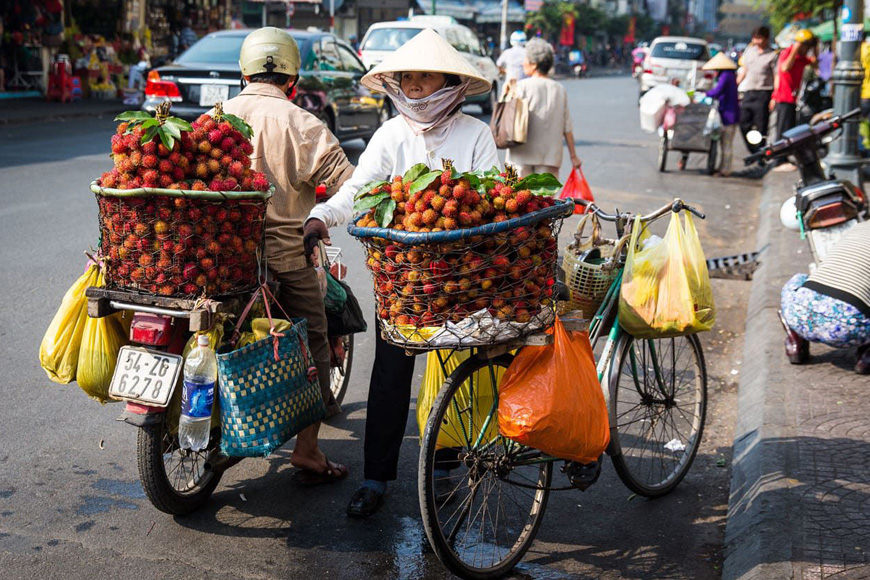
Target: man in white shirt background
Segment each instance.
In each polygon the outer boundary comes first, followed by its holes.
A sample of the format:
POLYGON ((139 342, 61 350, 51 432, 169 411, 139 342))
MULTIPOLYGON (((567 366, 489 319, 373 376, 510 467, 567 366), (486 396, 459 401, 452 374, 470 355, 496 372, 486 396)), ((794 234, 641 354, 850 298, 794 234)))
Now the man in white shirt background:
POLYGON ((512 33, 510 37, 511 48, 505 50, 499 57, 496 63, 501 73, 505 75, 505 87, 507 82, 513 79, 518 81, 526 78, 522 65, 526 55, 525 46, 527 41, 526 34, 521 30, 517 30, 512 33))

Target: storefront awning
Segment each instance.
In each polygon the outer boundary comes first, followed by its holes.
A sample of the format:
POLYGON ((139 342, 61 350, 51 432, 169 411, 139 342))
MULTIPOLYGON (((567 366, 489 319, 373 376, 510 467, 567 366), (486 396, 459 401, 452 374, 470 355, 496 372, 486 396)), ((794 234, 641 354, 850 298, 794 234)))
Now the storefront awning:
MULTIPOLYGON (((467 20, 479 23, 487 23, 500 22, 502 17, 502 3, 498 0, 435 0, 435 8, 438 16, 450 16, 459 20, 467 20)), ((525 21, 525 12, 522 6, 517 2, 509 2, 508 11, 508 22, 516 23, 525 21)), ((417 4, 425 14, 432 15, 432 0, 417 0, 417 4)))

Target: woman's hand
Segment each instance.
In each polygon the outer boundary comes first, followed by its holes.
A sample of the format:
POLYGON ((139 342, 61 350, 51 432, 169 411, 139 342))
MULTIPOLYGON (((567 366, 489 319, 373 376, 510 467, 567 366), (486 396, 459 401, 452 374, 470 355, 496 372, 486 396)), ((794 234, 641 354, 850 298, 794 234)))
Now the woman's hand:
POLYGON ((582 162, 579 157, 575 154, 571 156, 572 167, 576 169, 580 169, 582 162))

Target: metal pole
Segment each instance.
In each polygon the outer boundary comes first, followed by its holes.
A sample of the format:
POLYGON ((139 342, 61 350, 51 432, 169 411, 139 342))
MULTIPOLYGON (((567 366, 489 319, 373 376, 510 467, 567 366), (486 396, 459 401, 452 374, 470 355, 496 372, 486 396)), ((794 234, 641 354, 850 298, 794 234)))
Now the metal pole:
POLYGON ((502 13, 500 35, 500 50, 503 52, 507 47, 507 28, 508 6, 508 0, 502 0, 502 13))
MULTIPOLYGON (((863 33, 863 0, 844 0, 841 14, 834 15, 842 18, 840 40, 837 44, 837 62, 832 75, 834 90, 834 115, 844 114, 860 106, 860 92, 864 73, 860 58, 860 49, 863 33)), ((830 153, 827 158, 831 170, 843 178, 849 179, 860 187, 863 181, 861 175, 861 158, 858 154, 859 120, 853 119, 844 124, 842 136, 831 143, 830 153)))
POLYGON ((432 16, 433 15, 437 14, 436 0, 432 0, 431 9, 432 16))
POLYGON ((335 17, 334 16, 334 0, 330 0, 329 6, 330 26, 330 34, 334 34, 335 30, 334 21, 335 17))
POLYGON ((267 6, 268 2, 264 1, 263 3, 262 12, 262 27, 266 27, 267 25, 267 6))

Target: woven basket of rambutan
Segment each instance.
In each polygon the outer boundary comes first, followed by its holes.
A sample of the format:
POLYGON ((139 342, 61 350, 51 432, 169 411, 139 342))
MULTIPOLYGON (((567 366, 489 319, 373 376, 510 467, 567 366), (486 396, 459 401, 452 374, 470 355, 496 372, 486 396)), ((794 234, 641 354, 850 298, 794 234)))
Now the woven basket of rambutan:
POLYGON ((554 290, 557 261, 557 236, 563 219, 573 214, 573 201, 553 199, 562 186, 554 176, 542 173, 519 180, 512 168, 460 174, 446 161, 442 170, 432 170, 421 164, 388 182, 372 182, 358 193, 354 208, 358 215, 347 231, 363 243, 367 253, 366 264, 373 277, 378 316, 384 340, 408 349, 461 348, 513 341, 551 326, 555 318, 554 290))
POLYGON ((218 105, 214 116, 203 115, 192 124, 168 115, 169 102, 159 107, 155 118, 143 112, 124 113, 115 119, 122 121, 112 139, 112 154, 115 167, 90 185, 98 200, 100 231, 100 252, 105 268, 107 287, 171 297, 221 297, 249 291, 256 286, 264 245, 266 207, 274 189, 263 174, 251 170, 251 128, 237 117, 223 114, 218 105))

